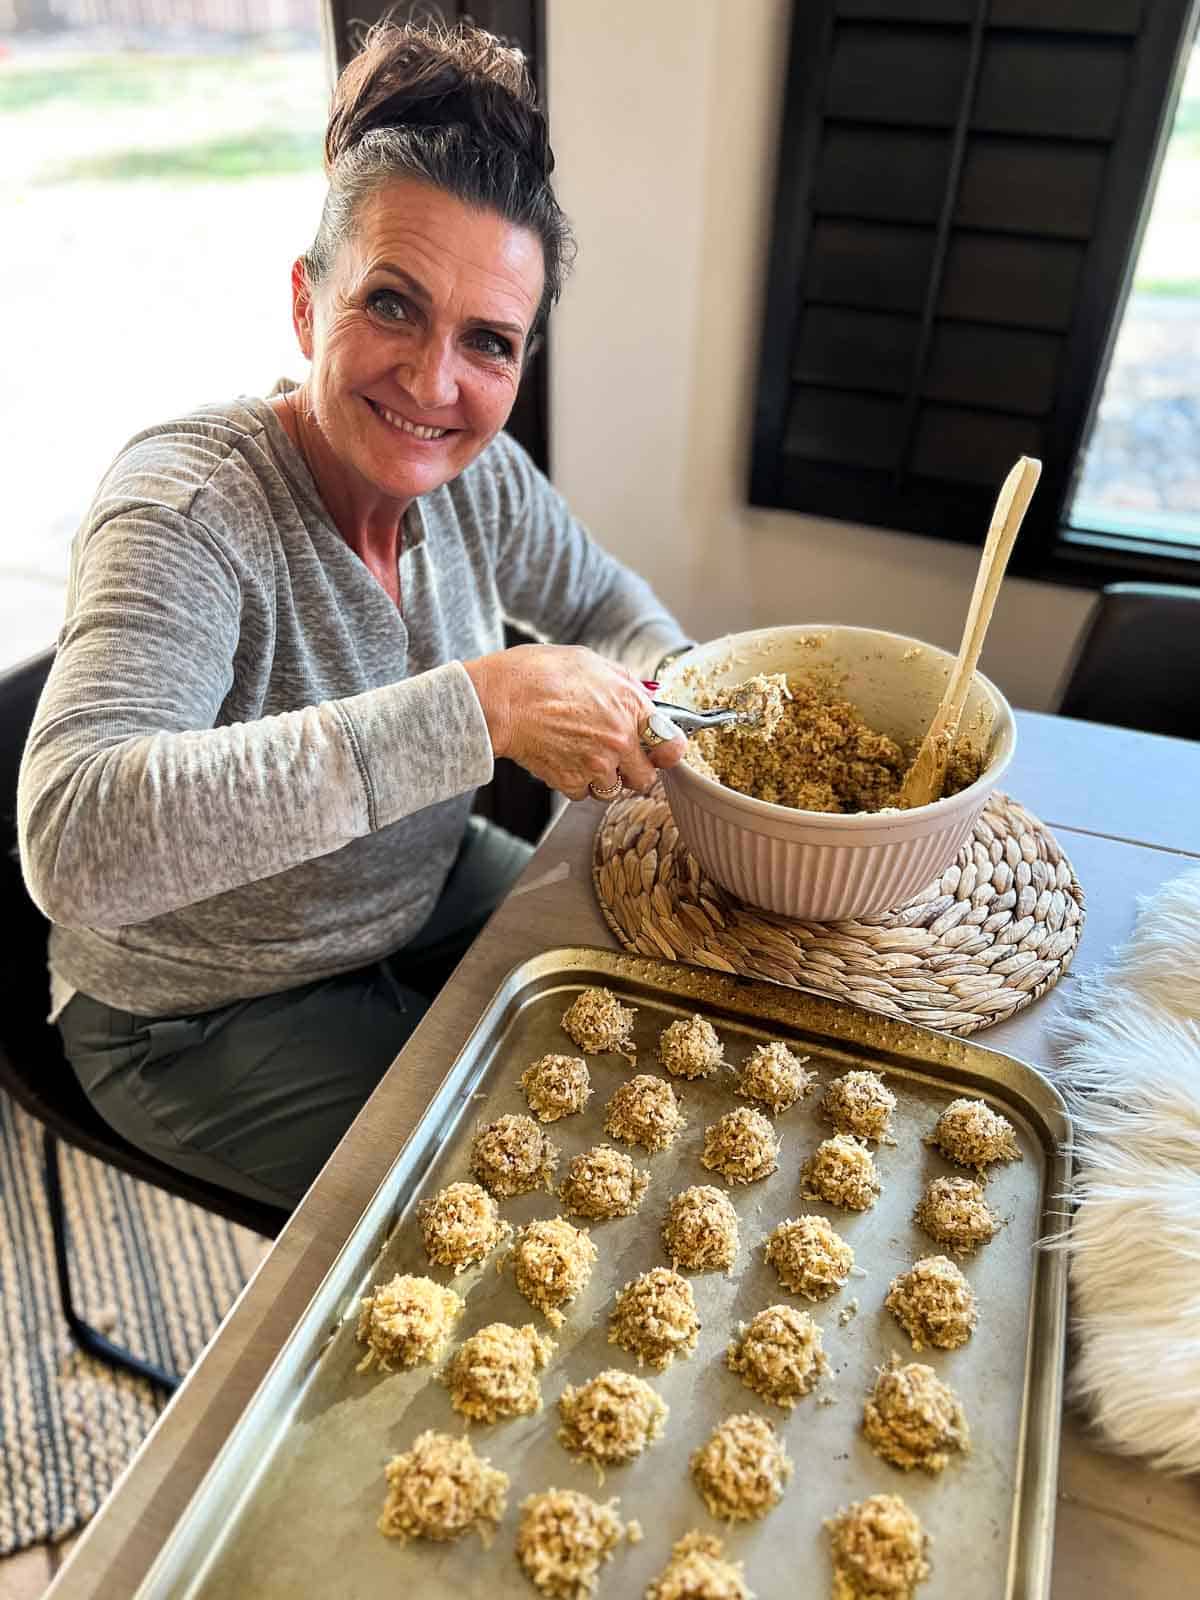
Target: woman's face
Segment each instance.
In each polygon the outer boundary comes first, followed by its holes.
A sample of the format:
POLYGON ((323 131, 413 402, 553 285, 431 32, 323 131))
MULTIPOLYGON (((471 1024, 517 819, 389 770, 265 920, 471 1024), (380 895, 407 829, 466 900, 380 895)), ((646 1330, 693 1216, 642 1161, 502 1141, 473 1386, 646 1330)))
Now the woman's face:
POLYGON ((457 477, 505 424, 515 400, 529 334, 543 290, 543 251, 537 235, 488 211, 472 209, 439 189, 405 179, 380 188, 361 202, 355 225, 324 281, 311 291, 299 262, 293 272, 293 314, 302 350, 313 364, 306 390, 320 436, 321 456, 333 458, 348 489, 406 504, 457 477))

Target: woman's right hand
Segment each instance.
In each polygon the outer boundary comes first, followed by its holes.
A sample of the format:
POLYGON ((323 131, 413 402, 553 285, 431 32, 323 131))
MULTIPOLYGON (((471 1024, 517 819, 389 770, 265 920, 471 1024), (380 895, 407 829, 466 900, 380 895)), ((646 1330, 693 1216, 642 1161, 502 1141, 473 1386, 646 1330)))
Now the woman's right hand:
POLYGON ((638 737, 652 708, 652 700, 632 672, 581 646, 522 645, 464 663, 482 706, 496 756, 507 756, 572 800, 587 798, 590 784, 609 789, 619 777, 627 787, 644 792, 654 783, 657 769, 674 765, 683 757, 687 744, 682 734, 648 751, 643 748, 638 737))

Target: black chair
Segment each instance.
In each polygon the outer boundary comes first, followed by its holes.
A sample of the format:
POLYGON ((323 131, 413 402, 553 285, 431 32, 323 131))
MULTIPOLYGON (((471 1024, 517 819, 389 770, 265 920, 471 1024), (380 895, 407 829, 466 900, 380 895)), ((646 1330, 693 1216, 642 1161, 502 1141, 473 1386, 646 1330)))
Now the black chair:
POLYGON ((107 1339, 80 1317, 73 1300, 59 1160, 61 1140, 127 1173, 266 1236, 275 1237, 289 1213, 188 1176, 152 1158, 122 1139, 93 1110, 63 1054, 58 1030, 45 1021, 50 1006, 46 962, 48 924, 26 891, 16 856, 16 788, 21 754, 54 653, 50 650, 0 675, 0 916, 7 933, 8 952, 0 972, 0 1087, 43 1126, 44 1174, 62 1308, 74 1339, 82 1349, 111 1365, 148 1379, 170 1392, 180 1379, 107 1339))
POLYGON ((1104 588, 1086 622, 1065 676, 1065 686, 1057 709, 1060 715, 1194 740, 1200 736, 1200 589, 1161 585, 1121 583, 1104 588))

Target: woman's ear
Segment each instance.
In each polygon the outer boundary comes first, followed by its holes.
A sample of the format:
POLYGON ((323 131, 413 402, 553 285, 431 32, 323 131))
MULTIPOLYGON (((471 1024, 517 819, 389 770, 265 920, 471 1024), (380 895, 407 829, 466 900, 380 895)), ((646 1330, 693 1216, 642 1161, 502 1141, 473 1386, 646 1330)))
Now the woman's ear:
POLYGON ((308 359, 312 360, 313 346, 313 297, 305 261, 301 256, 293 263, 291 278, 293 324, 302 353, 308 359))

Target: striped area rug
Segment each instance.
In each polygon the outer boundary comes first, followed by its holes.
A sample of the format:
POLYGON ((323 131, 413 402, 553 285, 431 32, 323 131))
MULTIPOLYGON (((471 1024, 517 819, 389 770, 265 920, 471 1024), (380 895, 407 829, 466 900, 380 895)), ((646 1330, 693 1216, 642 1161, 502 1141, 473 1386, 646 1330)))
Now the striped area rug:
MULTIPOLYGON (((42 1185, 41 1128, 0 1091, 0 1471, 0 1558, 35 1543, 67 1537, 91 1518, 165 1403, 152 1386, 79 1354, 60 1315, 50 1223, 42 1185)), ((61 1160, 76 1303, 87 1320, 111 1337, 170 1370, 182 1372, 193 1362, 267 1249, 267 1241, 63 1146, 61 1160)))

